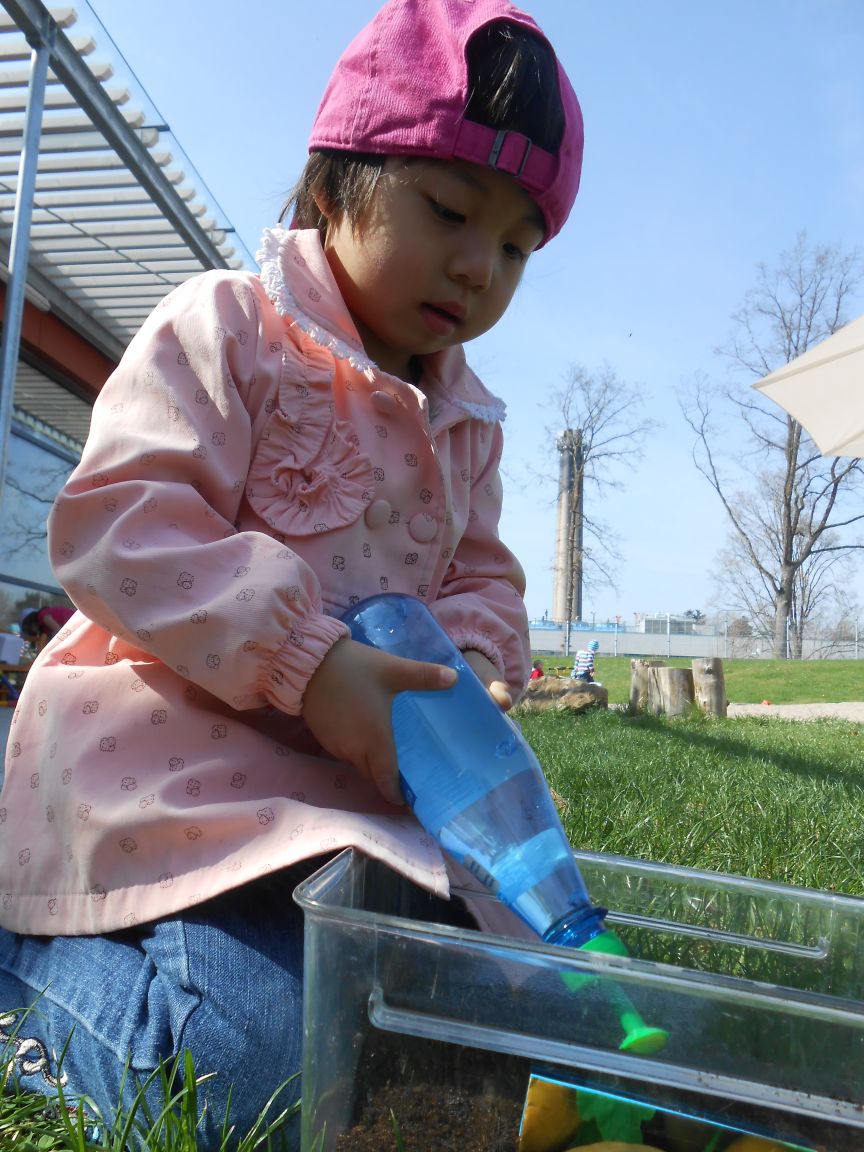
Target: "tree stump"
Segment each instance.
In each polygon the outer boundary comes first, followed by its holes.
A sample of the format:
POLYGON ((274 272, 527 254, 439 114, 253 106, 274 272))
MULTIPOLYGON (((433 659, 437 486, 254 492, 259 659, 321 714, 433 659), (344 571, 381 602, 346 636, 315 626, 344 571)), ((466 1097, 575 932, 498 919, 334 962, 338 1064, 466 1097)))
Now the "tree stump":
POLYGON ((664 661, 652 661, 641 659, 631 659, 631 677, 629 703, 629 709, 631 713, 637 713, 646 709, 648 705, 648 690, 650 669, 664 666, 664 661))
POLYGON ((722 660, 716 657, 711 658, 701 658, 692 660, 692 669, 695 691, 695 700, 700 709, 708 714, 723 717, 727 716, 727 703, 722 660))
POLYGON ((656 666, 649 669, 648 686, 648 710, 655 715, 664 714, 670 716, 680 715, 688 711, 694 701, 695 694, 693 673, 691 669, 672 667, 656 666))

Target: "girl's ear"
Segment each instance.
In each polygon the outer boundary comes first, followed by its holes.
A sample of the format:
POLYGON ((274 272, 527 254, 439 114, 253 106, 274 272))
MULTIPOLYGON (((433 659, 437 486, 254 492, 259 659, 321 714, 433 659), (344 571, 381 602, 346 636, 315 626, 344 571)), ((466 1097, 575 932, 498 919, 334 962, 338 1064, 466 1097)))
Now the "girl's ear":
POLYGON ((338 223, 338 210, 324 188, 319 187, 312 194, 313 201, 320 215, 316 226, 323 243, 326 248, 333 227, 338 223))
POLYGON ((334 212, 334 205, 323 187, 319 186, 313 191, 313 200, 321 215, 322 219, 330 222, 334 212))

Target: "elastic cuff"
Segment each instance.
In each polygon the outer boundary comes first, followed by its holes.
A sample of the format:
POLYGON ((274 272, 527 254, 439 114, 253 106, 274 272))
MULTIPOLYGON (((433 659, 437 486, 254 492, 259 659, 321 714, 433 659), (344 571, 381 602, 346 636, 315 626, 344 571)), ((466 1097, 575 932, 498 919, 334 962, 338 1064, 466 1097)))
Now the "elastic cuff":
POLYGON ((343 637, 350 635, 350 628, 340 620, 320 614, 308 616, 302 623, 302 630, 298 625, 291 630, 285 642, 275 654, 272 662, 266 671, 264 691, 269 700, 282 711, 291 715, 301 715, 303 695, 312 676, 335 643, 343 637))
POLYGON ((494 644, 488 636, 476 631, 470 632, 460 632, 450 636, 458 649, 463 652, 467 650, 476 650, 486 657, 496 668, 505 682, 507 680, 505 664, 499 648, 494 644))

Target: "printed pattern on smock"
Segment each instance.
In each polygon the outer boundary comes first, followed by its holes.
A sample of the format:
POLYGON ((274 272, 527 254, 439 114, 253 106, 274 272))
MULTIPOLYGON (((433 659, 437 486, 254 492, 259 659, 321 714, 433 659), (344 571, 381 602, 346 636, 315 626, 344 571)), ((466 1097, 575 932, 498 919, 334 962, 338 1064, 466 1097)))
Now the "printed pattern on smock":
POLYGON ((302 723, 302 696, 310 677, 346 628, 338 619, 348 606, 383 590, 423 597, 459 647, 483 650, 519 696, 528 668, 528 635, 519 565, 498 538, 502 407, 470 372, 458 347, 427 359, 421 389, 383 373, 367 359, 314 232, 265 233, 260 273, 208 272, 179 287, 154 310, 99 396, 83 458, 53 507, 48 539, 56 575, 80 610, 42 652, 30 672, 12 723, 0 809, 0 923, 14 931, 55 935, 105 932, 164 916, 291 863, 353 845, 385 861, 415 882, 446 894, 446 874, 439 851, 409 812, 388 806, 348 765, 329 759, 302 723))

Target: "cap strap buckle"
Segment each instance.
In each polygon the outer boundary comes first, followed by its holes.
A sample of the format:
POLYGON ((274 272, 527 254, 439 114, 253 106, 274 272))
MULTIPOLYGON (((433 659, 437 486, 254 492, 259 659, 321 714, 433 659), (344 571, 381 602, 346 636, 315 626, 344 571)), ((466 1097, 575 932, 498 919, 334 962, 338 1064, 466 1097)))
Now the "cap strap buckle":
POLYGON ((487 162, 494 169, 503 171, 519 179, 522 175, 532 150, 533 144, 529 138, 518 132, 504 129, 497 131, 487 162), (521 147, 522 153, 520 158, 518 153, 521 147))

